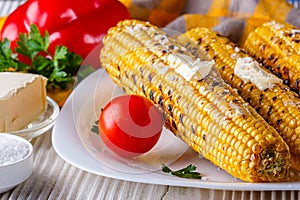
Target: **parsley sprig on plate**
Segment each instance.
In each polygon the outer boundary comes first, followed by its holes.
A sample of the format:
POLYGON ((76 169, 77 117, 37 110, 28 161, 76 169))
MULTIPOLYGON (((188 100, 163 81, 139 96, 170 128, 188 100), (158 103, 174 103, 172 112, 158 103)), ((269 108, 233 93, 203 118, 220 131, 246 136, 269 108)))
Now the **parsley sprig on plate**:
POLYGON ((68 83, 72 82, 72 77, 78 70, 82 61, 82 57, 75 53, 71 52, 64 46, 56 46, 53 56, 48 50, 50 45, 49 37, 49 33, 46 31, 44 36, 41 35, 39 30, 36 25, 32 24, 30 28, 30 32, 28 34, 20 33, 16 46, 15 51, 12 50, 10 42, 7 38, 0 42, 0 72, 10 71, 17 72, 25 72, 39 74, 44 76, 48 78, 48 86, 54 88, 58 87, 62 89, 65 89, 68 83), (28 62, 21 61, 20 56, 24 57, 30 61, 28 62))
POLYGON ((175 176, 177 176, 182 178, 197 179, 202 179, 202 177, 201 173, 195 171, 197 167, 191 164, 186 167, 179 170, 174 171, 172 170, 164 164, 162 164, 162 171, 166 173, 169 173, 175 176))

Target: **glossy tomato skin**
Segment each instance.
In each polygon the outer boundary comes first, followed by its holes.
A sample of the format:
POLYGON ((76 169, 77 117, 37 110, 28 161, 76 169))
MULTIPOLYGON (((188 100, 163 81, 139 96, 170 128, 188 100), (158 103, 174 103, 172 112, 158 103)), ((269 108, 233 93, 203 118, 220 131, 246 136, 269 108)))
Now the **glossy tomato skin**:
POLYGON ((115 153, 123 157, 133 157, 144 153, 150 150, 158 141, 162 131, 163 125, 165 121, 164 113, 155 105, 151 101, 144 97, 136 95, 123 95, 113 99, 105 106, 100 115, 99 124, 100 135, 104 143, 115 153))

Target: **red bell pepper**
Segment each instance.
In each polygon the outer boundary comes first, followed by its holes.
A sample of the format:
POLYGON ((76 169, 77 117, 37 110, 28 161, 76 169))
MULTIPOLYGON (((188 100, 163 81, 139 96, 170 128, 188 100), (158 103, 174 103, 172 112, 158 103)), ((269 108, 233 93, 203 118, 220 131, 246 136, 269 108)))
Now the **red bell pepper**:
POLYGON ((47 30, 50 36, 50 44, 49 51, 54 51, 56 45, 64 45, 71 51, 81 55, 84 59, 101 41, 103 36, 110 27, 115 25, 118 21, 130 18, 128 10, 122 3, 117 0, 37 0, 29 0, 20 6, 12 13, 8 16, 3 26, 1 33, 1 39, 8 38, 11 42, 12 47, 14 47, 20 32, 27 33, 30 31, 30 24, 36 24, 42 34, 47 30))

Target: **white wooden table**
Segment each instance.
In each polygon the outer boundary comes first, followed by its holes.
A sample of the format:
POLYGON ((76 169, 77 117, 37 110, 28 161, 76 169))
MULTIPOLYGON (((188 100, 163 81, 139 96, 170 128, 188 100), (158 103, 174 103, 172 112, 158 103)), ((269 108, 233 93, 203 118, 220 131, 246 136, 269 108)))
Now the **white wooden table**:
POLYGON ((51 130, 39 137, 34 143, 34 169, 33 173, 29 179, 12 190, 0 195, 0 200, 29 199, 90 199, 94 200, 99 199, 111 200, 120 199, 149 199, 153 200, 196 199, 202 200, 215 199, 241 199, 246 200, 251 199, 255 200, 259 199, 263 200, 274 199, 300 199, 300 191, 228 191, 181 187, 147 184, 118 180, 92 174, 79 169, 66 162, 57 155, 52 145, 51 138, 51 130))

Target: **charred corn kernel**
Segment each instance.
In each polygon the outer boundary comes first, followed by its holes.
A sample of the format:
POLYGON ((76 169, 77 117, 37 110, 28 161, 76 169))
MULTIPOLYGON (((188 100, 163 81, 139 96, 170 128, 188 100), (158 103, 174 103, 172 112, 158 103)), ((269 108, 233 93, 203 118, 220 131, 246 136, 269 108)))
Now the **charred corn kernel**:
POLYGON ((244 48, 263 65, 267 69, 283 80, 285 84, 289 85, 290 87, 298 93, 300 92, 300 29, 288 24, 281 24, 273 21, 265 23, 257 28, 249 34, 244 44, 244 48))
MULTIPOLYGON (((269 87, 263 90, 259 89, 255 81, 245 81, 235 74, 235 68, 239 59, 249 58, 249 56, 243 49, 239 48, 227 38, 226 38, 211 30, 206 28, 198 28, 189 31, 177 39, 182 42, 180 43, 186 44, 188 48, 197 48, 206 52, 206 56, 210 59, 215 61, 215 65, 218 69, 223 79, 233 87, 237 89, 240 95, 255 108, 257 112, 261 114, 267 122, 273 126, 285 140, 293 153, 299 161, 293 163, 300 163, 300 144, 297 142, 300 138, 300 123, 295 118, 300 115, 300 100, 299 95, 289 89, 289 87, 280 82, 276 82, 269 87)), ((270 136, 263 135, 269 143, 275 143, 276 139, 270 136)), ((251 131, 251 135, 256 135, 261 132, 260 127, 254 126, 257 128, 251 131)), ((265 148, 265 140, 260 140, 260 145, 265 148)), ((254 78, 260 79, 259 74, 254 74, 254 78)), ((293 168, 300 169, 300 165, 298 166, 292 165, 293 168)), ((268 71, 261 69, 265 74, 268 71)))
MULTIPOLYGON (((103 67, 115 83, 127 92, 143 95, 162 106, 166 114, 166 126, 191 147, 213 163, 239 179, 252 182, 279 181, 286 179, 290 162, 288 147, 276 130, 272 127, 230 87, 223 81, 211 63, 193 55, 187 52, 185 48, 166 35, 163 31, 148 23, 132 20, 127 20, 118 23, 116 27, 110 29, 104 39, 104 46, 101 52, 100 59, 103 67), (286 147, 280 151, 275 151, 274 147, 263 136, 262 139, 266 144, 262 149, 260 153, 254 152, 258 158, 251 162, 252 147, 259 144, 254 135, 246 131, 250 126, 260 130, 264 130, 275 137, 276 142, 286 147), (247 166, 240 166, 241 162, 247 163, 247 166), (239 137, 240 133, 245 136, 239 137)), ((262 131, 261 134, 266 134, 262 131)))

